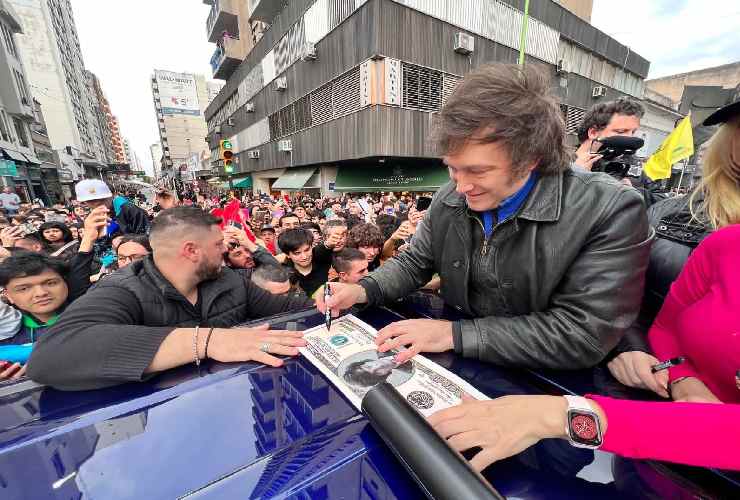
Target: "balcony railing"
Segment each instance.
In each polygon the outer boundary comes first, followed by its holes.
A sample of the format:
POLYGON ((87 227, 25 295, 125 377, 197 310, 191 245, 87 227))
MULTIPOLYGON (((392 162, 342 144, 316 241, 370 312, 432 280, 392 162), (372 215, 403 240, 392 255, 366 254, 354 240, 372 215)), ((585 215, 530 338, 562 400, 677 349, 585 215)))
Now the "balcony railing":
POLYGON ((214 0, 206 24, 208 41, 214 44, 223 33, 231 33, 235 35, 239 34, 238 17, 238 10, 236 9, 234 0, 214 0))
POLYGON ((217 47, 212 56, 210 62, 213 78, 227 80, 246 56, 246 50, 240 42, 238 38, 228 34, 224 34, 217 42, 217 47))

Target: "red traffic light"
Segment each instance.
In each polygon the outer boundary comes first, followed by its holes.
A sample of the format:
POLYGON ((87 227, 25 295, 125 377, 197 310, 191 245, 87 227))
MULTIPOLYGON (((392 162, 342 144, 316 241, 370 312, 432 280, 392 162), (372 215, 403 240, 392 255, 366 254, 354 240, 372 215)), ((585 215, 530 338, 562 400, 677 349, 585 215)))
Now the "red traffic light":
POLYGON ((231 160, 233 157, 233 151, 229 150, 225 150, 224 152, 223 150, 223 159, 226 160, 231 160))

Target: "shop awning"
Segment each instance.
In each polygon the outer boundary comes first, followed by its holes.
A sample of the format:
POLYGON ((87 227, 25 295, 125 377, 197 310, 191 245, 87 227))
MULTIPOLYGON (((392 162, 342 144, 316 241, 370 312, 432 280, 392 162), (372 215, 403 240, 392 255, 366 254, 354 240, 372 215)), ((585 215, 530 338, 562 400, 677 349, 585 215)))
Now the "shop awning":
POLYGON ((23 155, 27 158, 28 163, 39 165, 43 164, 42 163, 39 159, 32 155, 27 154, 23 155))
POLYGON ((233 187, 236 188, 247 189, 251 189, 253 186, 252 176, 249 176, 244 178, 235 180, 234 184, 233 182, 233 187))
POLYGON ((221 182, 221 179, 218 177, 212 177, 208 179, 207 182, 212 184, 216 184, 221 182))
POLYGON ((316 170, 316 167, 307 167, 305 168, 292 168, 287 170, 282 176, 278 178, 272 186, 272 190, 297 191, 302 190, 308 181, 314 174, 316 170))
POLYGON ((436 165, 430 166, 417 165, 411 166, 388 165, 379 167, 366 167, 356 166, 340 167, 337 175, 335 187, 335 191, 356 192, 401 191, 435 191, 450 180, 447 169, 436 165))
POLYGON ((6 156, 15 161, 21 162, 23 163, 27 163, 27 159, 26 158, 22 153, 9 149, 3 148, 2 150, 5 154, 6 156))

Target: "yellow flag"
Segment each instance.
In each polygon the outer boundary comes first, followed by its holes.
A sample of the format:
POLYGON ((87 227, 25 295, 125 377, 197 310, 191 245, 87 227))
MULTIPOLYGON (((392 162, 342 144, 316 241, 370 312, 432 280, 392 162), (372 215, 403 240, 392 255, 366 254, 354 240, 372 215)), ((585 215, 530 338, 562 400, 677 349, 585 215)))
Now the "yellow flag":
POLYGON ((665 140, 653 155, 648 159, 643 168, 645 174, 652 180, 656 180, 670 178, 672 165, 693 155, 694 151, 692 130, 690 117, 690 113, 682 120, 665 140))

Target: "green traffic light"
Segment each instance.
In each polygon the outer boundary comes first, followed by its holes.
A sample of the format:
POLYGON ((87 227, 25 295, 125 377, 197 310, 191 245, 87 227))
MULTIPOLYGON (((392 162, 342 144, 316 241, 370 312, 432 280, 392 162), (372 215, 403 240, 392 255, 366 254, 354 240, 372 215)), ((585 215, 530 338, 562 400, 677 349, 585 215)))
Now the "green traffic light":
POLYGON ((222 144, 222 147, 225 149, 231 149, 232 147, 231 142, 227 140, 224 140, 222 144))

